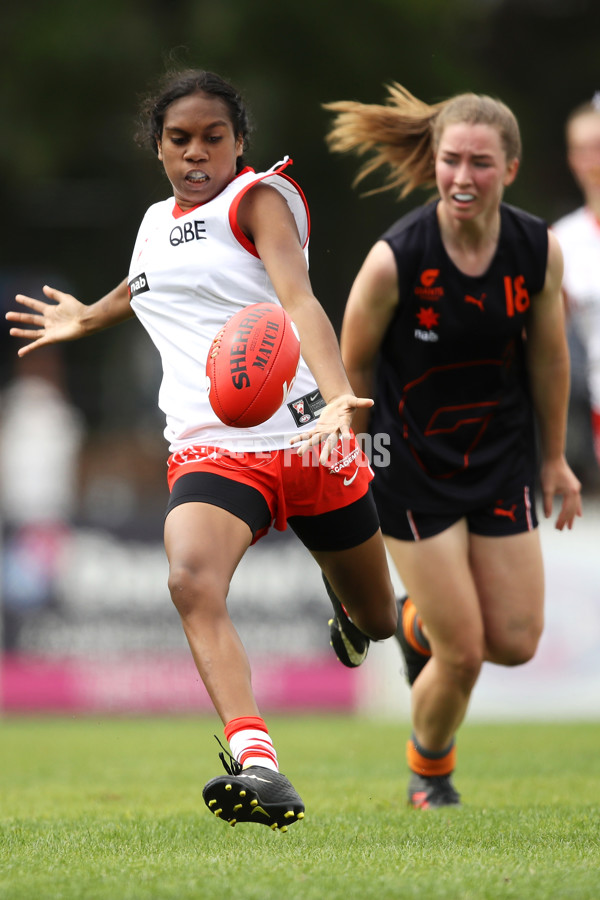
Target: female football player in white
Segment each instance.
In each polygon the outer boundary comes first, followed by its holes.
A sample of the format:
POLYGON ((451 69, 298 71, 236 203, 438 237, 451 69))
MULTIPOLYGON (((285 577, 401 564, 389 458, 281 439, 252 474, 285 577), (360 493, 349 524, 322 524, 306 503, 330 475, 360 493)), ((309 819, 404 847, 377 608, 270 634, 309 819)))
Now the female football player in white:
MULTIPOLYGON (((280 829, 304 816, 304 804, 288 780, 279 772, 276 753, 253 694, 249 661, 226 608, 230 581, 247 548, 273 525, 281 530, 289 523, 320 565, 335 612, 330 626, 333 642, 346 665, 357 665, 365 656, 370 638, 383 639, 395 633, 397 608, 370 486, 372 474, 349 429, 354 411, 373 402, 355 397, 346 376, 333 328, 312 290, 307 269, 308 213, 301 190, 284 172, 287 160, 262 173, 255 173, 243 160, 249 125, 241 96, 216 74, 194 70, 172 74, 144 107, 147 139, 157 154, 172 188, 172 196, 149 207, 140 227, 127 279, 90 306, 52 287, 43 287, 48 302, 20 295, 16 299, 29 311, 8 313, 13 336, 29 341, 19 351, 21 356, 49 343, 78 339, 137 315, 160 352, 164 372, 158 401, 167 418, 165 433, 170 449, 168 476, 171 493, 165 523, 165 545, 170 567, 169 586, 201 678, 223 722, 231 752, 227 775, 211 779, 202 793, 211 811, 230 822, 255 821, 280 829), (282 304, 294 320, 301 340, 302 360, 291 397, 271 419, 251 430, 226 427, 212 412, 205 388, 205 361, 213 337, 232 314, 244 306, 264 300, 282 304), (308 423, 316 423, 307 442, 300 431, 308 423)), ((281 584, 282 602, 294 603, 293 589, 281 584)))
POLYGON ((552 228, 559 240, 564 258, 564 273, 563 286, 570 322, 585 350, 585 361, 590 403, 593 444, 597 462, 600 467, 600 90, 591 100, 580 105, 569 114, 566 124, 567 157, 570 168, 583 196, 584 204, 555 223, 552 228))

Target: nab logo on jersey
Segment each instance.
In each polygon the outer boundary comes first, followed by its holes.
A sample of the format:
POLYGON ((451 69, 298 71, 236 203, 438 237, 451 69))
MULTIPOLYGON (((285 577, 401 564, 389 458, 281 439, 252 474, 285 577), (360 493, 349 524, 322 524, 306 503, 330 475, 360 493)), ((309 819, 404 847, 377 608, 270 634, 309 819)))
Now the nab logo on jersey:
POLYGON ((150 290, 147 278, 144 272, 133 278, 128 284, 129 300, 137 295, 150 290))

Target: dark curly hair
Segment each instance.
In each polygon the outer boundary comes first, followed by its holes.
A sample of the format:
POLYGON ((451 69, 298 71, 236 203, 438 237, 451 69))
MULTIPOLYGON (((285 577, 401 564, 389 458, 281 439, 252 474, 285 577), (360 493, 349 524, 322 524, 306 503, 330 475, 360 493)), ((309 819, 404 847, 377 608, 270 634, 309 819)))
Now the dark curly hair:
MULTIPOLYGON (((235 135, 243 138, 243 150, 248 150, 251 128, 245 103, 236 89, 217 74, 200 69, 186 69, 181 71, 169 71, 160 82, 158 93, 154 93, 146 97, 141 105, 139 119, 139 128, 136 134, 136 141, 142 145, 148 145, 158 154, 158 142, 162 137, 165 112, 173 102, 183 97, 199 92, 220 98, 227 107, 235 135)), ((246 166, 242 155, 237 161, 237 172, 246 166)))

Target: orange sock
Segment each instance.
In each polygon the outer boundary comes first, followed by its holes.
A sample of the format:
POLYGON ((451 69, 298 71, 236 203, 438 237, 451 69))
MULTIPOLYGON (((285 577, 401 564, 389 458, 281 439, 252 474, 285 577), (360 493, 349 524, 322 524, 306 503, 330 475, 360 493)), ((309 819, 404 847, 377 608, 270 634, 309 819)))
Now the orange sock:
POLYGON ((430 656, 431 654, 429 643, 422 630, 422 622, 418 614, 415 606, 411 599, 407 598, 403 605, 402 612, 402 625, 405 636, 408 642, 415 651, 424 655, 430 656))
POLYGON ((256 716, 246 716, 230 720, 225 727, 224 734, 229 743, 232 756, 245 768, 252 765, 256 765, 278 771, 277 755, 263 718, 256 716))
POLYGON ((454 770, 456 761, 456 751, 454 738, 445 750, 437 753, 428 751, 419 744, 413 734, 407 743, 407 759, 409 768, 418 774, 427 777, 450 774, 454 770))

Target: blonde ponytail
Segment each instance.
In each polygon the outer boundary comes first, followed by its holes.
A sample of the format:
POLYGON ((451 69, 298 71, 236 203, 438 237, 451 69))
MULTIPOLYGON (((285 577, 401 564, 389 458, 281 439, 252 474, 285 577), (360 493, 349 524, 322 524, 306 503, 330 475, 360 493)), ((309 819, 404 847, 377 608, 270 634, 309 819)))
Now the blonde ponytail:
POLYGON ((324 108, 336 114, 326 140, 331 151, 338 153, 352 152, 361 157, 368 157, 361 166, 354 181, 355 187, 371 174, 382 169, 386 170, 385 181, 382 187, 370 190, 367 195, 395 189, 402 199, 419 186, 435 187, 435 155, 445 126, 456 123, 485 124, 497 128, 508 160, 521 157, 521 145, 518 124, 512 112, 501 102, 485 95, 461 94, 440 103, 429 105, 418 99, 397 82, 387 86, 389 97, 384 105, 368 104, 352 101, 341 101, 324 104, 324 108))
POLYGON ((354 186, 358 185, 373 172, 382 169, 387 169, 384 185, 367 193, 376 193, 388 190, 397 190, 402 198, 421 185, 434 185, 435 177, 431 123, 439 108, 422 102, 399 84, 393 83, 387 87, 389 96, 385 105, 367 104, 351 101, 342 101, 325 104, 324 108, 337 114, 326 140, 330 150, 337 153, 353 152, 360 157, 370 156, 362 165, 354 181, 354 186))

